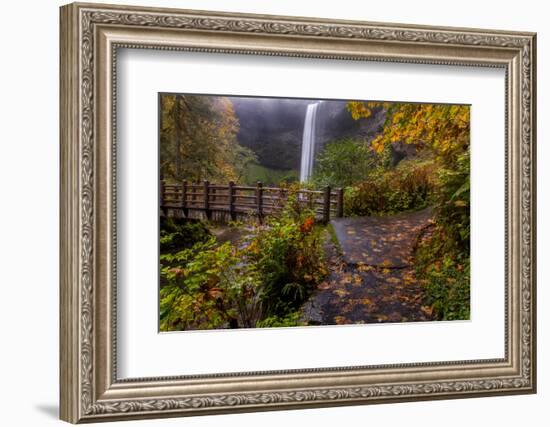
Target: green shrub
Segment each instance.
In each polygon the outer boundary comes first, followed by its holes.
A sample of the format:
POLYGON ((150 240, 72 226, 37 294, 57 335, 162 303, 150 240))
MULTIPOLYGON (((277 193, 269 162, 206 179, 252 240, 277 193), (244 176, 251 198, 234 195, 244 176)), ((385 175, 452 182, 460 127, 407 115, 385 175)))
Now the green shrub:
POLYGON ((329 185, 333 187, 345 187, 350 186, 359 181, 366 179, 370 171, 374 166, 377 159, 375 155, 364 142, 348 138, 334 141, 328 143, 317 157, 316 162, 315 173, 313 177, 313 181, 317 187, 329 185))
POLYGON ((444 227, 447 238, 457 243, 458 247, 458 251, 469 252, 470 236, 470 159, 469 150, 458 157, 452 169, 443 168, 439 170, 438 177, 438 185, 436 195, 436 217, 438 224, 444 227))
POLYGON ((256 265, 262 277, 263 301, 266 314, 283 316, 295 309, 307 298, 315 286, 326 274, 323 259, 321 229, 316 225, 313 211, 301 204, 296 193, 297 187, 292 185, 289 189, 288 199, 281 213, 268 219, 265 224, 256 228, 256 235, 248 247, 249 257, 256 265))
POLYGON ((415 252, 415 262, 417 277, 425 287, 426 304, 431 306, 437 320, 466 320, 470 318, 470 257, 469 248, 464 248, 461 242, 454 239, 449 236, 445 227, 439 223, 432 227, 429 237, 420 240, 415 252))
POLYGON ((285 316, 281 317, 277 316, 271 316, 261 320, 256 323, 256 327, 260 328, 271 327, 282 327, 301 326, 305 326, 306 324, 300 320, 300 313, 297 311, 289 313, 285 316))
POLYGON ((185 248, 190 248, 196 243, 201 242, 205 242, 211 235, 207 227, 203 222, 184 219, 180 219, 169 217, 161 217, 160 222, 160 252, 164 253, 185 248))
POLYGON ((205 329, 243 326, 252 328, 260 316, 260 280, 254 265, 243 263, 241 251, 227 242, 218 247, 214 237, 203 243, 198 243, 191 248, 172 254, 161 255, 161 263, 166 265, 161 267, 161 274, 168 284, 160 289, 160 330, 205 329), (180 267, 173 267, 174 262, 179 263, 180 267))
POLYGON ((469 254, 453 252, 449 247, 450 239, 445 238, 443 234, 437 234, 421 244, 416 254, 416 260, 417 276, 425 286, 426 303, 432 307, 437 320, 468 320, 470 316, 470 263, 469 254))
POLYGON ((427 277, 428 282, 426 286, 427 300, 440 320, 466 320, 470 319, 470 273, 469 262, 460 271, 452 261, 440 271, 432 271, 428 272, 427 277))
POLYGON ((435 171, 434 162, 428 161, 409 160, 401 162, 396 168, 388 169, 379 168, 371 172, 368 179, 354 186, 345 189, 344 214, 348 216, 365 216, 381 214, 390 214, 408 210, 421 209, 430 205, 433 201, 433 193, 435 186, 435 171))

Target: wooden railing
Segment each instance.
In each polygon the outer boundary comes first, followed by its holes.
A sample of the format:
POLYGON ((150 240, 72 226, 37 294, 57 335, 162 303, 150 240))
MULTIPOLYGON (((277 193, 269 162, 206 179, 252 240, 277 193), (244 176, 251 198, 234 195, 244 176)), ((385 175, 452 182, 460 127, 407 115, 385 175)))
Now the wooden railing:
MULTIPOLYGON (((214 184, 207 181, 200 183, 190 183, 184 180, 181 184, 167 183, 161 179, 159 192, 161 213, 166 216, 176 211, 185 218, 196 217, 197 212, 202 214, 206 219, 212 219, 212 215, 217 213, 234 221, 239 217, 254 215, 261 221, 264 217, 275 213, 283 207, 288 196, 288 189, 273 187, 264 187, 260 181, 256 186, 243 186, 230 182, 226 185, 214 184)), ((343 217, 343 189, 332 190, 327 186, 322 191, 304 190, 297 190, 297 201, 314 210, 317 218, 324 222, 328 222, 331 217, 343 217)), ((219 219, 220 215, 215 215, 219 219)))

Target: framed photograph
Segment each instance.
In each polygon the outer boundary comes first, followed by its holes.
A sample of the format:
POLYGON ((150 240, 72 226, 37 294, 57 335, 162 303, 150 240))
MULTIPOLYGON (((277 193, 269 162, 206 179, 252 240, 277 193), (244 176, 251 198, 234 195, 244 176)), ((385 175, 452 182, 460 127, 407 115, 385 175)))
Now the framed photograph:
POLYGON ((528 393, 536 392, 536 329, 535 34, 528 33, 88 4, 70 4, 61 8, 61 241, 60 325, 61 418, 71 423, 528 393))

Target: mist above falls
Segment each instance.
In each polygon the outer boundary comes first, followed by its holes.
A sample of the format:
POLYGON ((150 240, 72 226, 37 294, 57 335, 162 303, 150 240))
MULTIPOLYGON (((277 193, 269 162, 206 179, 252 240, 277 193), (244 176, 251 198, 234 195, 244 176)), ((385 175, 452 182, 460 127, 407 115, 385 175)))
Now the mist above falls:
MULTIPOLYGON (((258 157, 260 164, 269 168, 285 170, 300 170, 302 155, 302 144, 307 106, 320 101, 310 99, 266 98, 228 97, 232 102, 240 124, 238 139, 240 144, 253 150, 258 157)), ((340 138, 358 136, 362 133, 364 126, 361 121, 354 121, 346 107, 346 101, 332 100, 325 100, 318 109, 316 120, 317 125, 315 151, 312 155, 312 159, 327 141, 340 138)))

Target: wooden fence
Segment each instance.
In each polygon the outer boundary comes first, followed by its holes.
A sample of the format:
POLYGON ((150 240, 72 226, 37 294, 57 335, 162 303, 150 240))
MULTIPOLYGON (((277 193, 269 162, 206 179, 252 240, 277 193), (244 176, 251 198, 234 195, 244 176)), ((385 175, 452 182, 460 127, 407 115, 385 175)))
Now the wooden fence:
MULTIPOLYGON (((159 192, 161 213, 165 216, 182 216, 186 218, 202 218, 224 221, 230 219, 234 221, 245 216, 256 216, 261 222, 264 217, 275 213, 283 207, 288 196, 288 189, 273 187, 264 187, 260 181, 256 186, 243 186, 230 182, 226 185, 214 184, 207 181, 200 183, 189 183, 185 180, 180 184, 167 183, 161 179, 159 192)), ((331 217, 343 217, 343 189, 332 190, 327 186, 322 191, 304 190, 297 190, 297 200, 305 207, 309 207, 314 210, 317 218, 324 222, 328 222, 331 217)))

